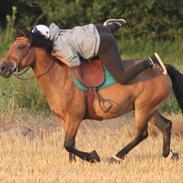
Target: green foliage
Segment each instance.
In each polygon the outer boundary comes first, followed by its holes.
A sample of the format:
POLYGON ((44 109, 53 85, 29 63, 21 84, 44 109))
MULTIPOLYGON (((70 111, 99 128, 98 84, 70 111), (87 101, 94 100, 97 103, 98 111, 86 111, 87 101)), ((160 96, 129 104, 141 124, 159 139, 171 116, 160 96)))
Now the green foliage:
POLYGON ((183 46, 182 41, 162 41, 152 40, 146 41, 130 39, 120 39, 118 42, 119 47, 122 54, 122 58, 127 58, 131 57, 136 58, 147 58, 153 54, 154 52, 158 52, 159 54, 162 58, 165 64, 166 63, 167 63, 175 65, 180 67, 182 65, 183 61, 182 55, 183 51, 183 46))
POLYGON ((176 113, 181 113, 181 111, 178 105, 175 97, 173 93, 165 100, 161 106, 161 110, 162 112, 173 113, 178 114, 176 113))
POLYGON ((173 40, 178 39, 182 36, 183 30, 183 25, 182 21, 183 17, 183 1, 177 0, 119 0, 60 0, 46 0, 42 1, 38 0, 20 0, 22 1, 15 0, 18 8, 18 14, 17 24, 20 23, 26 25, 30 27, 35 23, 48 23, 55 22, 63 28, 70 28, 77 25, 81 25, 91 23, 103 23, 106 19, 111 18, 125 18, 127 21, 127 25, 118 33, 122 37, 129 38, 142 39, 146 40, 151 39, 164 39, 173 40), (31 11, 26 12, 30 9, 31 11))
POLYGON ((17 11, 16 7, 12 7, 12 13, 11 17, 10 15, 7 15, 6 18, 7 22, 6 29, 2 31, 3 33, 1 37, 0 38, 0 42, 1 42, 3 46, 0 47, 0 54, 3 54, 7 49, 9 45, 12 41, 14 37, 14 27, 16 16, 17 11))
POLYGON ((17 10, 15 6, 13 6, 12 9, 12 14, 11 16, 9 15, 6 16, 7 21, 6 32, 4 42, 5 45, 9 45, 9 43, 11 43, 13 39, 14 33, 14 27, 16 15, 16 12, 17 10))
POLYGON ((46 101, 45 95, 41 89, 38 85, 37 81, 33 80, 34 81, 27 81, 27 82, 14 77, 10 79, 6 79, 0 78, 0 110, 5 112, 14 110, 14 109, 18 108, 23 110, 27 110, 33 113, 40 113, 43 115, 47 115, 51 112, 46 101))

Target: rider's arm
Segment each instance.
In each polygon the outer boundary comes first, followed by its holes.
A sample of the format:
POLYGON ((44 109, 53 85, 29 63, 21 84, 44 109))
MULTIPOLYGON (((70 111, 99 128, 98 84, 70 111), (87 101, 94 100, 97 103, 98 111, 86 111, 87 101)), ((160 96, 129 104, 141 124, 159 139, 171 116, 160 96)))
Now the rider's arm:
MULTIPOLYGON (((53 50, 56 55, 56 57, 59 56, 65 58, 63 59, 62 59, 64 63, 70 67, 76 67, 80 65, 81 64, 80 59, 78 54, 73 48, 66 44, 64 46, 59 44, 55 44, 53 50)), ((60 60, 59 57, 58 59, 60 60)))

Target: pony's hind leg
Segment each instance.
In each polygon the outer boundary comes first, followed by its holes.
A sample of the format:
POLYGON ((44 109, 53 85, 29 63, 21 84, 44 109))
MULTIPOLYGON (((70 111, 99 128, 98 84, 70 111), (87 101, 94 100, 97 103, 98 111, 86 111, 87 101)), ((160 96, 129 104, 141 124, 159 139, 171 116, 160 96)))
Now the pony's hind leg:
POLYGON ((148 117, 146 112, 141 113, 143 112, 136 112, 136 116, 135 125, 136 133, 134 139, 127 145, 114 156, 110 159, 110 162, 120 162, 129 152, 130 151, 137 145, 142 141, 148 137, 147 124, 148 121, 151 116, 150 114, 148 117))
POLYGON ((171 133, 172 127, 172 123, 171 121, 167 119, 158 112, 155 112, 152 118, 151 123, 152 123, 162 131, 163 137, 163 157, 169 157, 171 159, 177 159, 179 158, 177 153, 175 153, 171 150, 170 149, 171 133))

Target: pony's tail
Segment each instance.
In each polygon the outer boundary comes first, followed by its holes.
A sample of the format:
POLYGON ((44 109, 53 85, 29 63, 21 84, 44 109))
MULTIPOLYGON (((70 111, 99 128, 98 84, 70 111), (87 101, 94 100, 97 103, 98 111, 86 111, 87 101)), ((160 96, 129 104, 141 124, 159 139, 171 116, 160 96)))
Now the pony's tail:
POLYGON ((178 71, 175 67, 169 64, 166 64, 166 67, 168 74, 170 77, 172 81, 173 86, 173 90, 178 103, 181 109, 181 110, 183 114, 183 74, 178 71))

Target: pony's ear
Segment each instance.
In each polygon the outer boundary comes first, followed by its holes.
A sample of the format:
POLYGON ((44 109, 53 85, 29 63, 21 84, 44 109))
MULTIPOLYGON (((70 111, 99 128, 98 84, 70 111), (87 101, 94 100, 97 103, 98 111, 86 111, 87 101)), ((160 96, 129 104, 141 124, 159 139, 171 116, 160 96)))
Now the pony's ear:
POLYGON ((16 30, 16 37, 24 37, 29 38, 30 34, 30 32, 27 28, 23 27, 17 27, 16 30))

